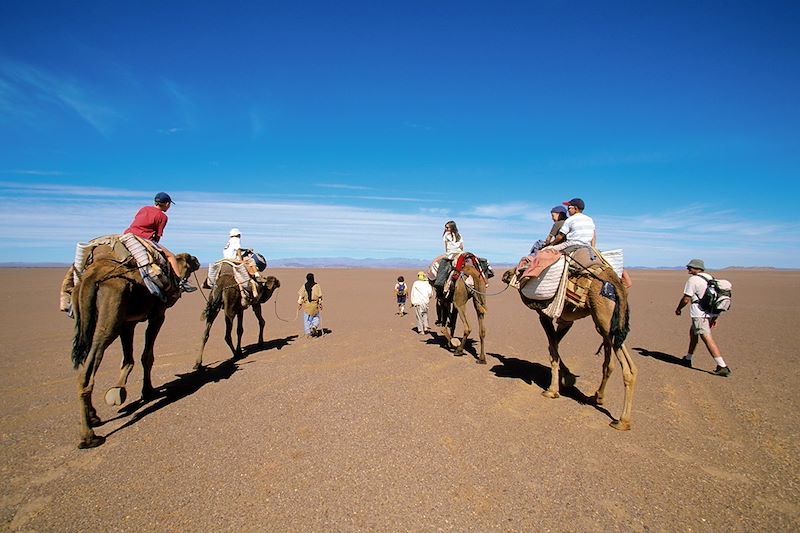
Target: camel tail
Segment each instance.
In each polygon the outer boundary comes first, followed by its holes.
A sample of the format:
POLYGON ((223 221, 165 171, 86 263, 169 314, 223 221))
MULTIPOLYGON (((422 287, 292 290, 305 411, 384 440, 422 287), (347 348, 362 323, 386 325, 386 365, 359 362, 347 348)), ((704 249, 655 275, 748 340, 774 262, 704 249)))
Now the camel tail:
POLYGON ((630 318, 628 302, 627 301, 627 290, 618 279, 616 280, 608 280, 615 288, 617 295, 611 322, 611 333, 614 349, 619 350, 622 346, 628 335, 630 330, 629 318, 630 318))
POLYGON ((73 309, 75 321, 75 333, 72 351, 72 362, 75 369, 85 362, 91 348, 96 325, 97 315, 96 305, 98 285, 85 277, 73 294, 73 309))

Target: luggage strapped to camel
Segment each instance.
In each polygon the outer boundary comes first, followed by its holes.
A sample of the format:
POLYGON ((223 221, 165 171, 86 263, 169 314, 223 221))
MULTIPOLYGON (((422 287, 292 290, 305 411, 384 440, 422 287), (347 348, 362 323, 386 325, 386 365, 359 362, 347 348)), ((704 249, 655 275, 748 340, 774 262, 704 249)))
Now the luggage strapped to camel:
MULTIPOLYGON (((568 304, 577 309, 587 307, 589 290, 593 278, 598 278, 605 271, 612 270, 619 276, 622 270, 622 250, 612 250, 614 265, 604 258, 602 253, 592 247, 581 247, 569 253, 547 259, 548 265, 535 277, 526 276, 532 262, 532 256, 526 256, 521 259, 509 284, 519 290, 524 302, 529 308, 540 310, 546 315, 555 318, 561 315, 564 305, 568 304)), ((613 285, 605 282, 600 294, 612 300, 616 300, 616 290, 613 285)))
POLYGON ((431 264, 428 272, 429 278, 434 279, 434 287, 443 291, 446 295, 452 285, 458 278, 465 264, 470 263, 477 269, 485 281, 494 276, 494 272, 488 260, 484 258, 481 258, 470 252, 464 252, 457 255, 451 260, 444 256, 437 257, 431 264))
POLYGON ((106 253, 103 257, 112 258, 122 266, 134 260, 128 271, 132 269, 138 271, 144 284, 151 293, 169 306, 173 305, 180 297, 181 293, 177 280, 169 264, 164 256, 153 242, 131 234, 103 236, 93 239, 87 243, 77 243, 74 259, 62 283, 60 299, 60 309, 71 315, 71 297, 73 288, 80 280, 84 271, 94 260, 97 247, 105 247, 106 253))
POLYGON ((227 264, 231 266, 235 280, 240 291, 242 300, 242 306, 246 308, 251 304, 259 299, 261 295, 261 288, 259 284, 261 280, 257 266, 252 260, 245 259, 241 261, 235 260, 224 259, 209 265, 206 286, 213 289, 216 284, 222 264, 227 264))

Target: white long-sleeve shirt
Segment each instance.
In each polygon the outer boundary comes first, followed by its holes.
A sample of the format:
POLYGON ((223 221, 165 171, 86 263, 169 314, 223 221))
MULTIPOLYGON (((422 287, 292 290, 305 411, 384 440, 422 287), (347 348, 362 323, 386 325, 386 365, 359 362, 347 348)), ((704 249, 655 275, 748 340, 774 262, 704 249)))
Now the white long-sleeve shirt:
POLYGON ((432 295, 433 288, 428 281, 416 280, 412 286, 410 299, 412 306, 427 306, 432 295))

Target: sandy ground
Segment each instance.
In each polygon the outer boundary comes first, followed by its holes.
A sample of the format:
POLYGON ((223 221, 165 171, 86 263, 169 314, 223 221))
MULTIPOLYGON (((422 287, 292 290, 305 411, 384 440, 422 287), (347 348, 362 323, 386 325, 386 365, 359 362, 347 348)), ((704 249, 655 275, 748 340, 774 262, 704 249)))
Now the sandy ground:
MULTIPOLYGON (((672 314, 686 277, 685 272, 632 271, 632 332, 627 343, 640 370, 630 432, 617 432, 607 425, 622 409, 622 379, 619 370, 610 379, 605 408, 584 403, 600 382, 601 358, 593 355, 600 342, 589 319, 577 324, 562 345, 562 355, 579 378, 576 389, 553 401, 542 396, 550 375, 545 338, 534 315, 511 290, 489 298, 487 366, 475 365, 475 352, 457 358, 434 338, 415 334, 413 315, 397 316, 392 291, 397 274, 413 281, 415 272, 376 270, 316 270, 325 294, 324 326, 330 333, 321 339, 303 339, 294 301, 306 271, 287 269, 271 271, 284 285, 265 307, 268 345, 256 347, 257 328, 251 311, 245 316, 246 357, 233 363, 223 340, 224 322, 218 319, 206 350, 207 372, 191 373, 203 326, 199 317, 205 301, 200 291, 186 296, 171 309, 157 343, 153 379, 160 392, 152 402, 140 405, 141 367, 138 361, 130 380, 128 404, 112 408, 103 403, 103 392, 115 382, 121 358, 118 342, 109 349, 98 374, 94 402, 104 423, 96 432, 109 438, 99 449, 78 450, 78 409, 75 374, 69 359, 73 322, 56 309, 62 269, 0 269, 2 342, 0 348, 2 475, 0 522, 11 531, 115 531, 240 530, 289 531, 800 531, 800 454, 798 434, 798 272, 730 271, 723 274, 734 283, 734 304, 715 334, 734 375, 727 380, 710 374, 715 365, 703 347, 697 351, 694 370, 675 364, 686 350, 689 317, 672 314)), ((140 351, 144 327, 137 330, 136 351, 140 351)), ((495 277, 490 293, 505 287, 495 277)))

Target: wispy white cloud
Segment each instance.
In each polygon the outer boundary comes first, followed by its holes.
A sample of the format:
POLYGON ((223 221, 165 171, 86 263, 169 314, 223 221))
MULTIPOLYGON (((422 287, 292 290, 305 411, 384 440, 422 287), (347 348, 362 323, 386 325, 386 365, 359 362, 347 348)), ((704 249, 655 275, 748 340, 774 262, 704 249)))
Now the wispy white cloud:
POLYGON ((73 113, 105 137, 114 131, 117 125, 126 119, 107 105, 100 102, 99 92, 88 85, 27 64, 0 59, 0 111, 8 115, 20 117, 29 121, 38 119, 50 113, 53 107, 73 113))
MULTIPOLYGON (((442 252, 441 230, 444 219, 456 219, 469 249, 496 262, 514 262, 528 251, 532 242, 548 233, 550 220, 526 220, 528 211, 542 211, 546 216, 549 209, 517 203, 504 206, 464 206, 460 211, 418 204, 416 209, 399 208, 396 202, 382 202, 368 207, 349 205, 323 197, 266 197, 170 190, 178 202, 169 212, 170 221, 163 243, 174 251, 190 251, 206 262, 219 258, 230 226, 241 227, 245 246, 256 248, 269 258, 338 256, 387 258, 392 257, 431 259, 442 252)), ((595 215, 600 249, 624 248, 627 265, 650 266, 678 266, 691 257, 703 257, 712 269, 732 265, 757 266, 800 267, 800 226, 765 223, 728 210, 723 220, 709 225, 695 215, 708 211, 701 205, 691 205, 674 211, 645 215, 595 215)), ((0 209, 5 215, 0 221, 0 261, 40 260, 69 262, 76 242, 124 230, 139 207, 148 204, 153 192, 61 185, 0 182, 0 209)))
POLYGON ((178 134, 184 131, 182 128, 174 127, 170 127, 172 128, 160 129, 156 130, 159 134, 171 136, 172 135, 178 134))
POLYGON ((167 79, 163 79, 162 84, 164 91, 172 101, 176 108, 176 113, 180 120, 188 127, 193 127, 195 123, 195 104, 189 93, 180 86, 177 82, 167 79))
POLYGON ((402 124, 406 127, 413 129, 420 129, 425 131, 429 131, 433 130, 433 127, 428 125, 422 124, 417 123, 409 121, 407 121, 402 124))
POLYGON ((61 171, 54 171, 52 170, 48 171, 44 170, 28 169, 11 169, 2 171, 3 174, 19 175, 40 176, 46 176, 50 177, 61 176, 66 175, 66 173, 61 171))

